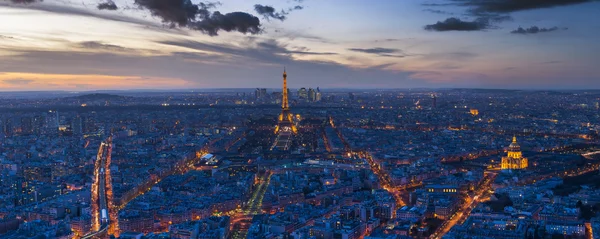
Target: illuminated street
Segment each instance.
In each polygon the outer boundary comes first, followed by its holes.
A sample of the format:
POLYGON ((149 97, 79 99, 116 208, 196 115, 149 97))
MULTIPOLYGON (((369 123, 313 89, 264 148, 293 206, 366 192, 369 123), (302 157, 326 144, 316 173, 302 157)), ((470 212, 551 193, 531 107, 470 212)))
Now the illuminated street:
POLYGON ((113 205, 112 188, 112 180, 110 170, 112 147, 112 137, 110 137, 102 142, 100 146, 95 164, 95 170, 94 181, 91 198, 92 204, 92 231, 88 234, 82 237, 85 239, 106 236, 107 234, 116 234, 118 237, 118 219, 117 215, 118 209, 113 205))
POLYGON ((497 175, 496 173, 488 173, 481 183, 471 195, 464 198, 464 202, 456 212, 437 229, 435 233, 432 234, 431 238, 435 238, 435 239, 443 237, 447 233, 457 224, 463 223, 469 216, 472 210, 476 207, 478 203, 482 202, 488 199, 492 184, 497 175))
POLYGON ((270 182, 270 177, 271 179, 272 173, 270 172, 266 172, 260 177, 257 188, 256 189, 253 193, 248 202, 245 209, 244 208, 243 213, 246 215, 255 215, 263 213, 262 210, 262 200, 270 182))
POLYGON ((399 189, 398 189, 392 184, 389 176, 373 158, 370 153, 366 152, 362 152, 358 154, 365 158, 370 166, 373 173, 377 176, 382 187, 383 188, 393 195, 397 205, 400 207, 405 206, 406 204, 399 189))
POLYGON ((261 175, 258 179, 258 184, 254 186, 256 187, 244 208, 243 208, 241 213, 238 213, 233 216, 231 221, 232 229, 232 233, 231 238, 236 239, 241 239, 246 238, 247 231, 250 224, 253 216, 262 213, 262 200, 270 182, 270 179, 272 175, 272 172, 268 171, 261 175))
POLYGON ((119 203, 115 203, 118 210, 122 209, 131 201, 150 190, 151 188, 165 178, 176 173, 183 174, 193 169, 193 165, 197 162, 208 153, 205 149, 203 149, 196 152, 196 157, 190 158, 184 160, 180 160, 173 169, 162 174, 157 177, 151 177, 147 179, 142 183, 136 186, 127 192, 121 199, 119 203))

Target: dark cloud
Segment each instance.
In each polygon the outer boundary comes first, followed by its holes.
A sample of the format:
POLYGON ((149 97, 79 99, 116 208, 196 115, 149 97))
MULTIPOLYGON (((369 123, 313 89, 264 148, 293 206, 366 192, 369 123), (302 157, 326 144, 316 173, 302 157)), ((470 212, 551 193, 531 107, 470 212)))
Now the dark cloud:
POLYGON ((455 3, 425 3, 421 4, 423 6, 434 7, 449 6, 453 6, 457 4, 455 3))
MULTIPOLYGON (((423 6, 432 7, 457 6, 468 7, 467 15, 476 17, 485 18, 492 22, 499 22, 512 20, 512 18, 509 14, 513 12, 527 10, 564 6, 584 3, 598 1, 596 0, 446 0, 446 3, 428 3, 422 4, 423 6)), ((440 10, 425 10, 435 12, 445 12, 440 10)))
POLYGON ((533 26, 529 28, 525 28, 519 27, 518 29, 511 31, 511 33, 516 34, 534 34, 539 33, 550 32, 559 30, 559 28, 558 27, 544 28, 540 28, 536 26, 533 26))
POLYGON ((402 50, 390 48, 382 48, 379 47, 375 48, 351 48, 347 50, 358 52, 370 54, 373 54, 381 56, 390 57, 395 57, 402 58, 406 56, 407 56, 402 50))
POLYGON ((359 52, 374 54, 378 54, 395 53, 401 51, 397 49, 385 48, 369 48, 365 49, 357 48, 352 48, 348 50, 359 52))
POLYGON ((139 6, 150 11, 152 15, 156 16, 162 19, 163 22, 172 26, 172 27, 179 26, 181 27, 186 26, 191 22, 195 21, 196 17, 199 12, 200 8, 199 6, 192 3, 191 0, 135 0, 134 2, 139 6))
POLYGON ((454 15, 453 13, 446 11, 434 9, 424 9, 423 11, 437 14, 450 15, 454 15))
POLYGON ((488 15, 483 15, 481 16, 488 19, 492 22, 497 22, 510 21, 514 19, 509 15, 493 14, 486 14, 488 15))
POLYGON ((477 12, 500 13, 508 13, 517 11, 562 6, 577 4, 596 1, 597 0, 452 0, 460 5, 473 7, 473 11, 477 12))
POLYGON ((116 4, 113 1, 109 0, 109 1, 97 4, 97 8, 100 10, 117 10, 118 8, 116 4))
POLYGON ((276 37, 279 38, 287 38, 291 40, 302 39, 318 42, 326 43, 335 44, 332 40, 315 35, 306 32, 302 30, 295 30, 284 28, 275 28, 275 32, 278 33, 276 37))
POLYGON ((433 31, 477 31, 484 30, 490 27, 489 19, 483 18, 479 18, 473 21, 464 21, 457 18, 452 17, 447 19, 444 21, 439 21, 435 24, 427 25, 423 28, 426 30, 433 31))
POLYGON ((287 53, 302 55, 337 55, 337 53, 327 52, 315 52, 297 51, 287 51, 287 53))
POLYGON ((306 47, 297 47, 293 50, 289 50, 287 49, 288 45, 282 44, 275 40, 267 40, 265 41, 259 42, 256 44, 258 49, 264 50, 277 54, 289 56, 290 54, 307 55, 337 55, 337 53, 327 52, 314 52, 310 51, 310 49, 306 47))
MULTIPOLYGON (((375 42, 396 42, 405 40, 407 39, 400 39, 392 38, 388 38, 386 39, 381 39, 373 41, 375 42)), ((409 39, 411 39, 410 37, 409 39)))
POLYGON ((100 42, 94 41, 88 41, 84 42, 81 42, 76 45, 78 47, 88 49, 105 50, 119 52, 129 51, 133 49, 130 49, 119 46, 110 44, 105 44, 100 42))
POLYGON ((324 52, 313 52, 309 49, 305 47, 297 47, 293 50, 289 50, 287 46, 275 40, 264 40, 266 41, 254 42, 248 42, 248 49, 244 49, 218 44, 209 44, 192 41, 164 41, 159 43, 167 45, 183 47, 193 50, 221 53, 244 58, 260 59, 268 63, 273 62, 282 62, 291 61, 290 57, 292 54, 305 55, 335 55, 338 53, 324 52))
POLYGON ((40 2, 43 0, 9 0, 10 2, 18 4, 28 4, 36 2, 40 2))
POLYGON ((286 10, 282 10, 278 12, 277 11, 274 7, 266 5, 256 4, 255 3, 254 8, 254 9, 259 15, 263 16, 266 20, 272 19, 276 19, 282 21, 286 20, 286 15, 293 11, 300 10, 301 10, 305 7, 298 5, 291 7, 286 10))
MULTIPOLYGON (((211 9, 221 4, 217 2, 202 2, 195 4, 190 0, 134 0, 134 3, 141 9, 148 10, 152 15, 161 19, 163 23, 168 25, 173 29, 180 29, 186 27, 190 29, 197 30, 212 36, 216 36, 220 30, 229 32, 234 31, 246 34, 258 34, 262 32, 261 24, 259 18, 251 14, 243 12, 234 12, 223 14, 218 11, 211 12, 211 9)), ((103 19, 128 22, 149 26, 153 26, 153 23, 123 16, 110 16, 102 14, 98 14, 82 9, 56 5, 41 5, 36 5, 26 6, 29 8, 51 12, 66 14, 95 17, 103 19)), ((96 7, 102 10, 116 10, 117 7, 112 0, 107 0, 107 2, 101 3, 96 7)), ((16 3, 31 3, 42 0, 4 0, 16 3)), ((20 8, 16 5, 0 2, 0 6, 20 8)))
POLYGON ((195 41, 162 41, 158 43, 167 45, 183 47, 184 48, 206 52, 216 53, 224 55, 234 56, 237 58, 252 58, 252 59, 270 63, 270 62, 285 61, 286 59, 278 55, 274 55, 273 49, 279 50, 279 47, 264 45, 261 47, 251 47, 256 44, 249 45, 245 48, 235 47, 223 44, 212 44, 195 41), (268 48, 272 51, 267 51, 268 48))
POLYGON ((27 79, 23 79, 19 78, 17 79, 9 79, 3 80, 4 83, 14 85, 27 85, 35 81, 33 80, 27 79))
POLYGON ((199 8, 198 13, 198 17, 201 19, 205 19, 209 17, 210 17, 211 12, 210 9, 212 9, 216 7, 222 3, 218 2, 211 2, 203 3, 205 2, 201 2, 198 4, 199 8))
POLYGON ((256 16, 243 12, 234 12, 225 14, 215 11, 208 17, 199 21, 191 23, 189 27, 194 30, 198 30, 211 36, 217 36, 219 31, 222 30, 228 32, 235 31, 246 34, 258 34, 262 32, 260 20, 256 16))
POLYGON ((189 0, 135 0, 135 3, 141 7, 149 10, 153 15, 161 18, 163 22, 168 24, 172 27, 187 27, 191 29, 200 31, 211 36, 217 36, 220 30, 228 32, 235 31, 246 34, 258 34, 262 32, 260 20, 251 14, 243 12, 234 12, 223 14, 218 11, 213 12, 209 11, 220 3, 200 3, 196 5, 189 0))
POLYGON ((267 20, 272 18, 275 19, 282 21, 286 20, 286 15, 287 13, 283 11, 279 12, 278 12, 271 6, 256 4, 255 6, 254 4, 254 9, 259 15, 263 16, 267 20))
POLYGON ((287 46, 281 46, 279 43, 275 42, 276 44, 280 46, 280 48, 284 50, 285 54, 290 54, 309 55, 337 55, 337 53, 329 52, 313 52, 307 47, 290 47, 294 50, 289 50, 285 47, 287 46))
POLYGON ((139 18, 131 17, 121 14, 102 14, 95 11, 90 11, 86 9, 64 5, 44 4, 20 5, 11 4, 0 1, 0 6, 4 7, 13 8, 23 8, 59 14, 63 14, 68 15, 86 17, 92 17, 105 20, 113 21, 130 23, 152 28, 153 30, 166 31, 173 32, 181 34, 185 34, 185 32, 179 31, 172 29, 166 29, 161 25, 154 22, 140 19, 139 18))

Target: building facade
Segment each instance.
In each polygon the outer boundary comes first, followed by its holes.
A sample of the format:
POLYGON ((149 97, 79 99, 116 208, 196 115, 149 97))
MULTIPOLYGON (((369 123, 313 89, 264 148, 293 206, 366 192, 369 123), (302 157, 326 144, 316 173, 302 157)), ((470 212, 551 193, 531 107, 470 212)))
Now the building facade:
POLYGON ((522 153, 519 145, 517 141, 516 137, 513 137, 513 140, 508 149, 508 153, 506 157, 502 157, 501 164, 501 169, 506 170, 520 169, 524 169, 528 167, 528 159, 522 156, 522 153))

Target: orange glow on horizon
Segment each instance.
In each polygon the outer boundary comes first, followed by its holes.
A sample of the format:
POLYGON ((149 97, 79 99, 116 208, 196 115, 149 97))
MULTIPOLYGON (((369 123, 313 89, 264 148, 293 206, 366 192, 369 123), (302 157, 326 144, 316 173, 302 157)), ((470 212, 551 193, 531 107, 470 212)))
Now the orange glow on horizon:
POLYGON ((189 87, 189 82, 185 80, 176 78, 147 77, 135 76, 88 75, 64 74, 43 74, 31 73, 9 72, 0 72, 0 90, 68 90, 84 90, 107 89, 129 89, 152 88, 176 88, 189 87))

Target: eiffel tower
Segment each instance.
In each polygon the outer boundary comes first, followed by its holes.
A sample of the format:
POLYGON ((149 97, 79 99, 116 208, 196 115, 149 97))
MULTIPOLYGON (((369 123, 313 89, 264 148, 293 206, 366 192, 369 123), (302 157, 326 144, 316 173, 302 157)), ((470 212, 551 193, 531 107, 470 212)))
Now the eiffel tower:
POLYGON ((285 69, 284 68, 283 79, 282 106, 282 111, 278 118, 278 124, 276 125, 275 132, 277 136, 271 150, 275 149, 281 151, 286 151, 290 149, 292 138, 293 135, 297 133, 297 129, 293 122, 293 116, 289 108, 288 99, 287 76, 285 69))
POLYGON ((297 129, 293 123, 293 116, 290 111, 288 101, 288 91, 289 91, 287 87, 287 75, 284 67, 283 80, 282 105, 282 111, 278 118, 278 124, 276 127, 275 133, 278 133, 282 131, 290 131, 290 129, 293 134, 297 134, 297 129))

